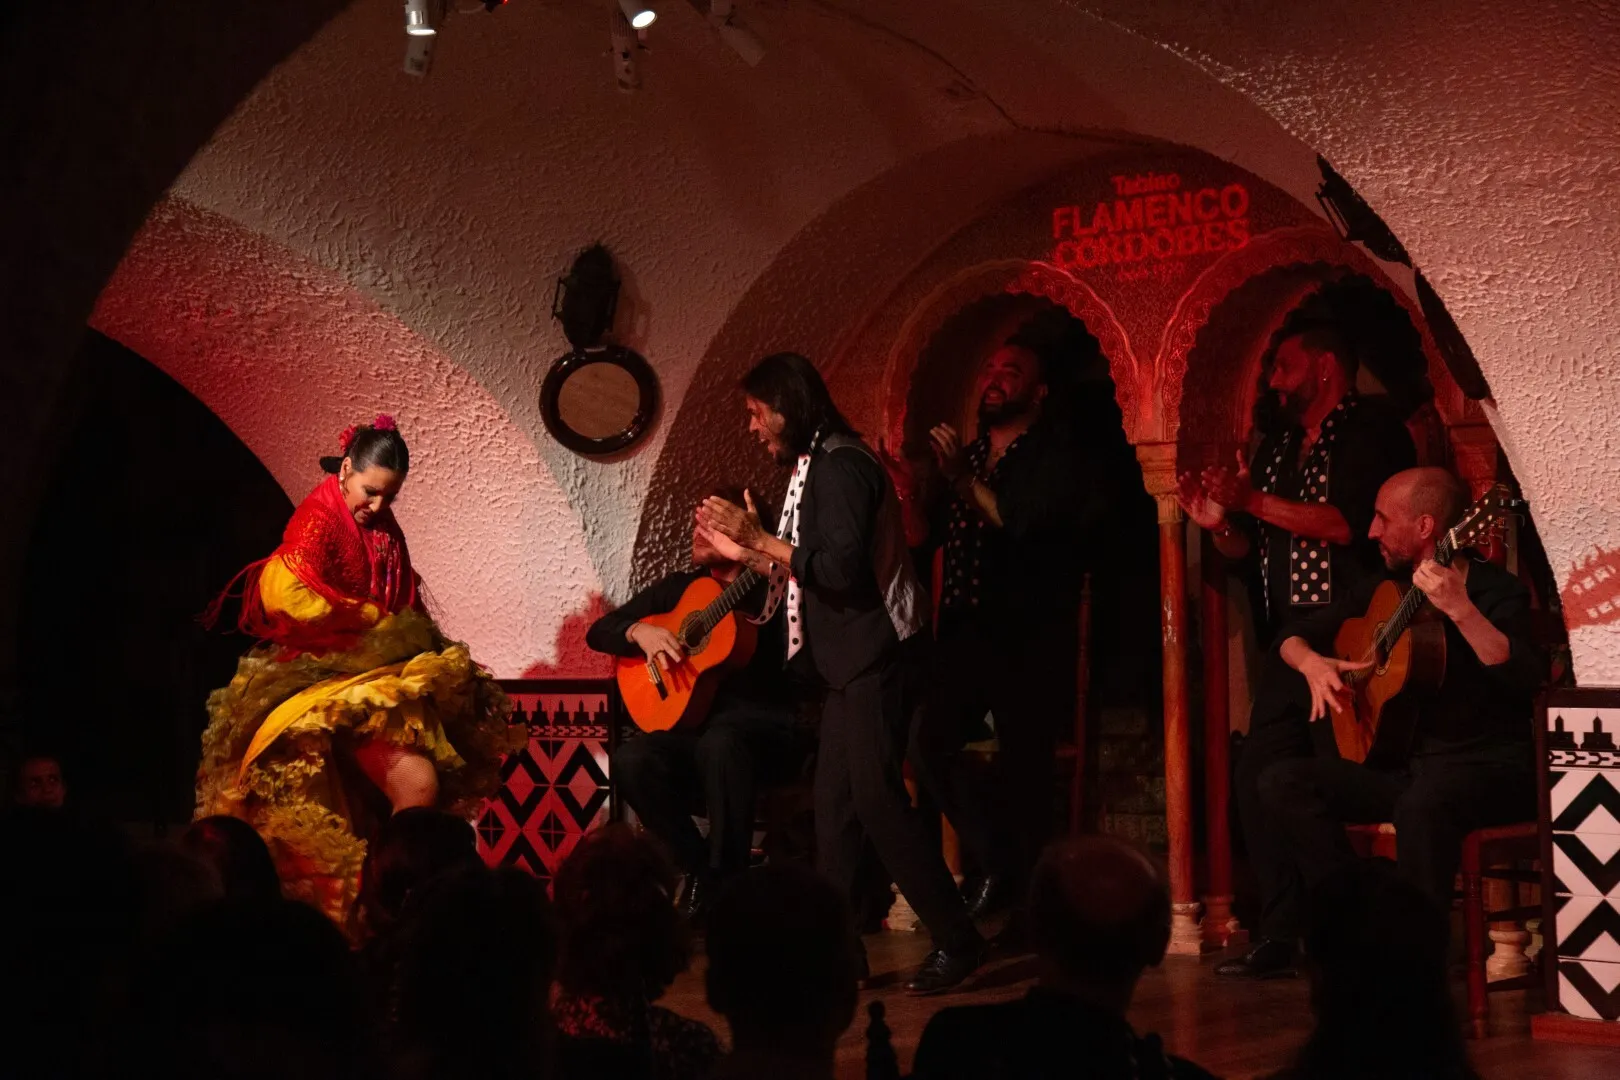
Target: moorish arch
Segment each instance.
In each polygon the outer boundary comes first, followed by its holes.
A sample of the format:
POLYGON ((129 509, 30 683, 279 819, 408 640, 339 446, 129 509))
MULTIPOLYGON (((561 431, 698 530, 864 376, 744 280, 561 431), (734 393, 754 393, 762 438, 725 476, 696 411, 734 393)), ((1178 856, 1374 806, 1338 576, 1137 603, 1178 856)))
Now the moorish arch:
POLYGON ((1062 269, 1043 262, 1009 258, 965 268, 938 286, 910 313, 889 350, 882 383, 882 429, 891 445, 898 446, 904 441, 907 403, 922 353, 951 317, 974 302, 998 294, 1012 293, 1043 297, 1068 311, 1098 340, 1103 357, 1107 360, 1129 438, 1131 434, 1131 418, 1138 407, 1140 368, 1127 334, 1106 302, 1085 282, 1062 269))
POLYGON ((574 625, 600 597, 600 579, 586 553, 579 517, 532 445, 490 393, 464 369, 348 282, 230 219, 171 197, 158 205, 99 299, 91 324, 167 373, 220 418, 267 468, 295 504, 319 481, 318 456, 333 453, 338 432, 383 410, 395 414, 412 447, 412 471, 396 509, 446 632, 472 645, 481 662, 503 677, 596 666, 574 625))
POLYGON ((1183 294, 1164 330, 1152 361, 1152 375, 1156 399, 1163 404, 1157 442, 1188 438, 1181 430, 1184 387, 1189 375, 1189 363, 1200 331, 1208 325, 1213 311, 1237 290, 1261 274, 1282 269, 1322 267, 1324 279, 1335 270, 1367 277, 1403 308, 1419 336, 1430 378, 1436 383, 1438 403, 1448 424, 1463 421, 1455 394, 1440 392, 1440 384, 1453 382, 1417 302, 1390 279, 1377 262, 1327 228, 1308 225, 1278 229, 1258 236, 1210 265, 1183 294))

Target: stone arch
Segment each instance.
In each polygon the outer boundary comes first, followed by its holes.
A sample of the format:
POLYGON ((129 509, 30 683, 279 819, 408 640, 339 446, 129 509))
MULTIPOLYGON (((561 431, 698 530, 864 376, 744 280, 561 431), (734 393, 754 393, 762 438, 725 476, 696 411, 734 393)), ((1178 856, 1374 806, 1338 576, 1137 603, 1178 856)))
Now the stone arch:
POLYGON ((906 320, 890 349, 883 381, 883 429, 892 446, 900 445, 904 437, 906 404, 919 359, 927 345, 952 316, 973 301, 1002 292, 1040 296, 1053 301, 1082 322, 1099 341, 1113 379, 1128 438, 1135 442, 1131 421, 1140 405, 1139 366, 1127 335, 1112 310, 1086 282, 1051 264, 1018 259, 981 263, 958 272, 932 291, 906 320))
POLYGON ((1216 307, 1247 282, 1271 270, 1317 264, 1365 276, 1399 302, 1417 330, 1431 380, 1436 384, 1436 402, 1448 424, 1463 420, 1460 394, 1451 392, 1454 384, 1419 306, 1407 292, 1397 286, 1374 260, 1324 226, 1307 225, 1274 230, 1255 237, 1247 244, 1222 257, 1203 272, 1182 297, 1165 328, 1153 359, 1150 377, 1155 398, 1162 404, 1158 441, 1176 441, 1180 436, 1181 412, 1189 358, 1196 340, 1216 307))

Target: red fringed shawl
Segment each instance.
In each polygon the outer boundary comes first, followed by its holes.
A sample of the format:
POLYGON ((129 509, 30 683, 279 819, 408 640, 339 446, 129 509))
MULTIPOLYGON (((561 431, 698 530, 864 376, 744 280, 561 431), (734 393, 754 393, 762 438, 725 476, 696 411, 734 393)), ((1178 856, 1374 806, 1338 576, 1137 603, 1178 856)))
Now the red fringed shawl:
POLYGON ((248 566, 206 613, 204 622, 216 622, 224 601, 232 595, 238 583, 242 583, 240 629, 256 638, 282 645, 295 652, 327 652, 349 648, 372 624, 362 616, 362 606, 370 602, 387 615, 418 605, 418 590, 405 539, 391 511, 385 510, 362 529, 345 503, 334 475, 324 480, 296 509, 283 535, 283 542, 269 558, 248 566), (264 566, 274 558, 281 558, 300 582, 332 605, 332 613, 316 622, 302 622, 280 612, 266 611, 259 593, 259 579, 264 566))

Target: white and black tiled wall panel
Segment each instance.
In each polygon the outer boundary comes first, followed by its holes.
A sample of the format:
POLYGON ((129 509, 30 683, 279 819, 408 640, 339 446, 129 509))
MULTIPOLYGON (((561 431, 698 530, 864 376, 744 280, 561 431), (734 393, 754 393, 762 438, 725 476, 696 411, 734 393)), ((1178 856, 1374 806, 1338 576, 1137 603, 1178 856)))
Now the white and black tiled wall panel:
POLYGON ((1620 1023, 1620 753, 1615 736, 1620 733, 1620 705, 1605 707, 1569 703, 1570 694, 1558 694, 1549 705, 1546 714, 1545 761, 1551 845, 1551 879, 1559 1006, 1573 1016, 1620 1023))

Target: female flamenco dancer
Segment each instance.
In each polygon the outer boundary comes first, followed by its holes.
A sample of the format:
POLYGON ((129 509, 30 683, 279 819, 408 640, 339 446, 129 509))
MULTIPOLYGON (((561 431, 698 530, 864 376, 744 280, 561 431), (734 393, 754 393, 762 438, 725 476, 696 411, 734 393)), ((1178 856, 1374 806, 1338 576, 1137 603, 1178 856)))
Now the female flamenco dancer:
MULTIPOLYGON (((402 533, 390 509, 409 471, 408 447, 391 418, 379 415, 372 425, 351 427, 340 437, 342 456, 320 461, 329 474, 296 509, 274 554, 243 571, 241 629, 258 639, 228 686, 210 695, 198 777, 197 817, 226 813, 251 823, 269 845, 287 894, 318 906, 353 935, 359 932, 353 911, 367 838, 378 816, 420 805, 467 813, 497 785, 500 756, 522 742, 523 731, 508 732, 509 701, 460 643, 447 642, 427 612, 402 533)), ((224 595, 204 619, 216 621, 224 595)))

